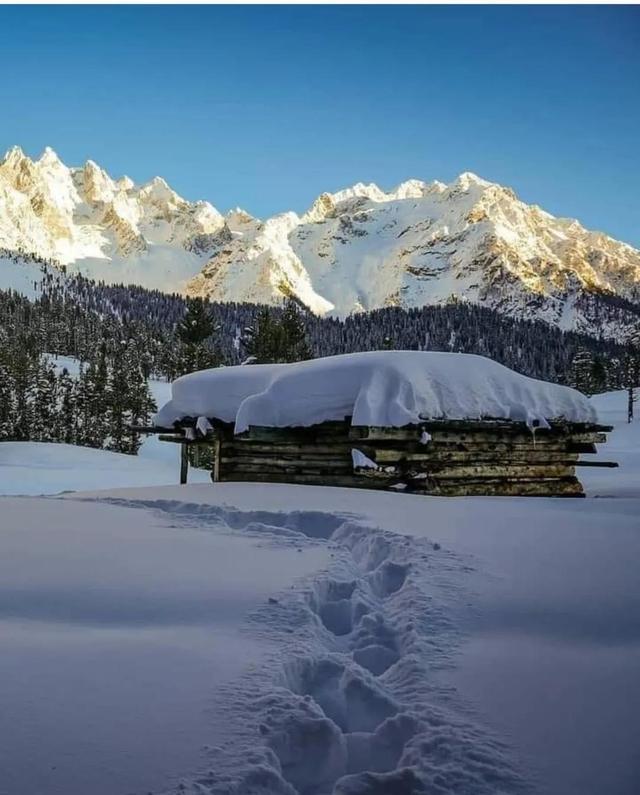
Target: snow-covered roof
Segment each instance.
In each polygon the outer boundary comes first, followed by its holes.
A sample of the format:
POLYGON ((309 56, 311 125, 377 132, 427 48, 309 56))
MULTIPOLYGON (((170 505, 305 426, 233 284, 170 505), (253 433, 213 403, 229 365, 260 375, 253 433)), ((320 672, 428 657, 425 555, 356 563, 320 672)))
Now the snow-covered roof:
POLYGON ((277 427, 307 426, 351 416, 353 425, 399 427, 429 419, 467 419, 498 418, 545 426, 548 420, 562 418, 574 422, 597 422, 595 410, 585 396, 573 389, 525 377, 485 357, 456 353, 408 351, 385 351, 347 354, 291 364, 251 365, 218 368, 196 372, 173 381, 170 401, 162 407, 154 419, 156 426, 167 427, 186 417, 206 417, 234 423, 237 434, 254 425, 277 427))

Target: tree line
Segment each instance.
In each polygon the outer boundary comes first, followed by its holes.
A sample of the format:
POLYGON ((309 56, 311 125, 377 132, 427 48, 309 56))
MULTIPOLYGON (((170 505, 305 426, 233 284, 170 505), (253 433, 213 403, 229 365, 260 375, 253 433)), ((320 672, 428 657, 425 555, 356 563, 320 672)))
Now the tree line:
MULTIPOLYGON (((392 349, 454 351, 485 355, 525 375, 574 386, 587 393, 637 386, 640 379, 638 356, 640 336, 631 334, 628 345, 564 331, 536 321, 517 320, 480 306, 461 302, 409 310, 391 307, 342 319, 316 317, 291 299, 280 307, 211 302, 134 287, 97 283, 78 275, 67 275, 38 259, 42 274, 34 301, 10 291, 0 291, 0 439, 60 441, 135 453, 141 439, 128 429, 131 424, 146 425, 155 407, 146 383, 150 377, 171 380, 193 370, 222 365, 287 361, 367 350, 392 349), (84 364, 77 378, 56 367, 45 354, 75 357, 84 364)), ((629 313, 629 305, 615 303, 614 309, 629 313)))

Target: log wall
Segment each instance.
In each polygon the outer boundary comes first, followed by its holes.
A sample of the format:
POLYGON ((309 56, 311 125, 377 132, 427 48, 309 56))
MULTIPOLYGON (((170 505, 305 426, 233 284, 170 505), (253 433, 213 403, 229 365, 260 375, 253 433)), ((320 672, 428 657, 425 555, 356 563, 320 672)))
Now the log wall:
POLYGON ((218 426, 215 433, 218 454, 217 479, 221 481, 257 481, 342 486, 375 489, 388 489, 443 496, 481 495, 530 496, 585 496, 575 471, 581 453, 595 453, 595 444, 606 440, 603 426, 554 423, 551 428, 532 431, 522 424, 499 421, 426 421, 419 425, 396 428, 352 427, 348 418, 343 422, 329 422, 308 428, 276 428, 254 427, 235 437, 231 426, 218 426), (378 465, 377 469, 353 469, 352 449, 357 449, 378 465))

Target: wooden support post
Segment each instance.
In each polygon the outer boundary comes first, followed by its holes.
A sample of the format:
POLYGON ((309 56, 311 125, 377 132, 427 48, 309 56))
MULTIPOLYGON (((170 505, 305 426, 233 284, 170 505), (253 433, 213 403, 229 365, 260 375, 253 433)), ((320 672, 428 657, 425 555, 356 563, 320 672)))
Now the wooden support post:
POLYGON ((218 482, 220 479, 220 461, 221 443, 219 438, 216 438, 214 444, 214 456, 213 463, 212 478, 213 482, 218 482))
POLYGON ((181 455, 180 478, 180 484, 183 485, 187 483, 188 475, 188 448, 187 444, 183 442, 181 445, 181 455))

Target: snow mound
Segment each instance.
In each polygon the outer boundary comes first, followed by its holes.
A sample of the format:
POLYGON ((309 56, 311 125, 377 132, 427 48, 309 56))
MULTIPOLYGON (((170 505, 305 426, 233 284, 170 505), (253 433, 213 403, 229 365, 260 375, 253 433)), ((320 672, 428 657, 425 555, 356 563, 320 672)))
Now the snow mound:
POLYGON ((166 427, 183 418, 204 416, 234 423, 237 434, 253 425, 274 427, 305 426, 352 417, 352 425, 399 427, 429 419, 464 419, 497 418, 547 426, 548 420, 560 418, 575 422, 596 422, 597 416, 594 407, 583 395, 572 389, 523 376, 485 357, 455 353, 407 351, 386 351, 349 354, 291 364, 251 365, 204 370, 181 377, 172 384, 171 400, 153 418, 157 425, 166 427))

